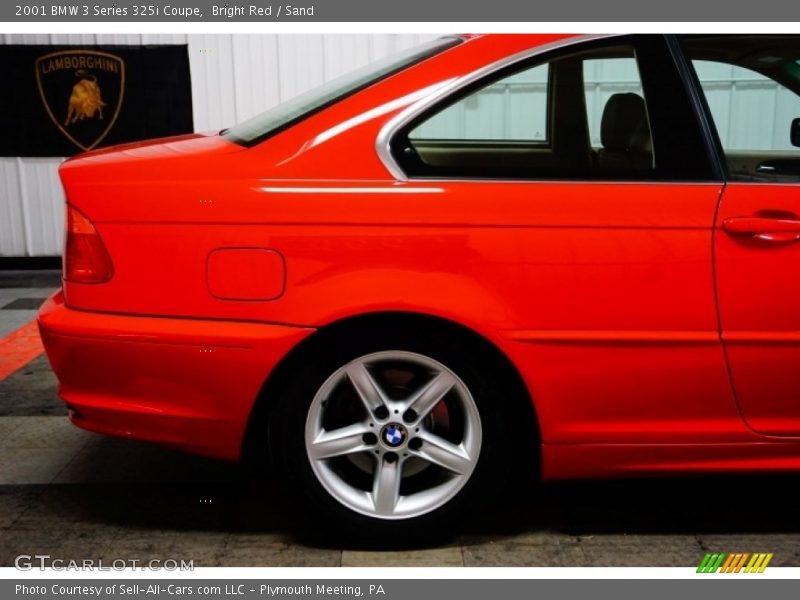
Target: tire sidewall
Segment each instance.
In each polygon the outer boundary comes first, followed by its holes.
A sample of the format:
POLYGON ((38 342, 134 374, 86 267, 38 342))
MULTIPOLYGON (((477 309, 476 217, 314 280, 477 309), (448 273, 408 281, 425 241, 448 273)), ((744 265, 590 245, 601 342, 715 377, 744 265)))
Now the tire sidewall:
POLYGON ((359 543, 398 546, 409 546, 449 536, 460 522, 484 508, 503 486, 507 478, 514 446, 514 435, 510 435, 509 418, 502 382, 496 381, 491 368, 467 347, 448 337, 393 331, 370 334, 318 345, 298 360, 278 398, 278 406, 270 422, 272 449, 291 485, 309 514, 325 528, 332 529, 359 543), (308 411, 315 396, 326 380, 346 363, 368 354, 389 350, 414 352, 434 359, 454 372, 463 382, 471 394, 480 415, 482 441, 479 459, 469 479, 456 495, 442 506, 426 514, 406 519, 389 520, 366 516, 350 509, 331 496, 316 477, 306 450, 305 430, 308 411))

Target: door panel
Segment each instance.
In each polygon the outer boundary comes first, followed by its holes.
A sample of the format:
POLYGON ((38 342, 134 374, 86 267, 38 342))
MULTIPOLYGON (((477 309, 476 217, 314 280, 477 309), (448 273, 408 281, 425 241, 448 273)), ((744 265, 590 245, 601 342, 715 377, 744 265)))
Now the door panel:
POLYGON ((747 424, 759 434, 800 437, 800 148, 792 145, 790 133, 793 120, 800 115, 800 35, 728 35, 722 36, 682 35, 682 45, 693 66, 703 91, 728 171, 728 180, 716 219, 715 252, 718 303, 723 342, 740 411, 747 424))
POLYGON ((732 183, 725 190, 717 221, 716 252, 718 296, 723 338, 739 404, 745 420, 757 432, 774 435, 800 435, 800 242, 800 187, 793 185, 771 185, 732 183), (737 231, 725 226, 725 222, 742 217, 757 218, 756 222, 737 231), (793 220, 798 220, 797 226, 791 227, 793 220))

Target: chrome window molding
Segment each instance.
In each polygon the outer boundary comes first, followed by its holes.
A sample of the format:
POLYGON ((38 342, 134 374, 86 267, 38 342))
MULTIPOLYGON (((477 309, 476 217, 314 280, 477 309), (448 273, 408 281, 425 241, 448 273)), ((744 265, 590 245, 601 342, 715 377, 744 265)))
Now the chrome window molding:
POLYGON ((450 95, 495 72, 530 58, 547 53, 554 50, 600 39, 616 37, 622 37, 623 34, 592 34, 571 37, 524 50, 496 61, 459 78, 437 90, 428 96, 412 104, 390 119, 381 129, 376 139, 376 151, 381 161, 393 177, 399 181, 408 181, 409 178, 392 157, 390 143, 396 132, 430 107, 450 95))

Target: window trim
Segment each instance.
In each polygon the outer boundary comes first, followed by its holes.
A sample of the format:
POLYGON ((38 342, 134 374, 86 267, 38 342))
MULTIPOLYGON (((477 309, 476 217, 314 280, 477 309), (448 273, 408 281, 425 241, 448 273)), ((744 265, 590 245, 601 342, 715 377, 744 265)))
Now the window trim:
MULTIPOLYGON (((381 129, 376 139, 376 151, 383 164, 394 178, 401 182, 416 181, 445 181, 500 182, 521 183, 528 182, 595 183, 612 184, 616 183, 639 184, 689 183, 696 184, 709 183, 718 184, 723 180, 717 170, 717 155, 706 147, 706 133, 703 129, 700 115, 694 106, 687 79, 677 63, 674 53, 669 44, 668 36, 655 34, 647 37, 661 37, 664 54, 674 66, 675 79, 681 83, 689 103, 689 108, 696 120, 694 127, 702 140, 707 175, 698 177, 677 176, 673 179, 665 178, 640 179, 632 178, 562 178, 545 175, 538 177, 492 177, 448 175, 409 175, 401 166, 393 153, 393 144, 414 122, 429 112, 435 112, 436 106, 447 103, 449 97, 458 95, 470 87, 479 87, 481 81, 497 75, 499 71, 510 70, 519 64, 538 58, 547 59, 547 55, 577 46, 588 46, 607 39, 611 44, 616 39, 631 40, 637 52, 641 42, 636 41, 639 36, 628 34, 597 34, 570 37, 522 51, 494 62, 458 79, 408 107, 389 120, 381 129)), ((649 87, 639 63, 639 68, 645 90, 649 87)))

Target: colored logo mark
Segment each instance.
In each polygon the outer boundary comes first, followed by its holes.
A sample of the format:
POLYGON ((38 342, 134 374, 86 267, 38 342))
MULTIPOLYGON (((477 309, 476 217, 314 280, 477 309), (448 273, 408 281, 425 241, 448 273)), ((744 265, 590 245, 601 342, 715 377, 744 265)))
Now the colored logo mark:
POLYGON ((773 553, 707 553, 701 562, 697 569, 697 573, 713 573, 717 572, 724 573, 763 573, 769 563, 773 557, 773 553))

